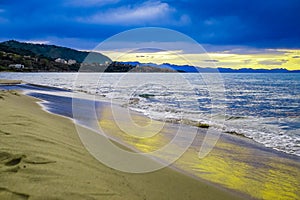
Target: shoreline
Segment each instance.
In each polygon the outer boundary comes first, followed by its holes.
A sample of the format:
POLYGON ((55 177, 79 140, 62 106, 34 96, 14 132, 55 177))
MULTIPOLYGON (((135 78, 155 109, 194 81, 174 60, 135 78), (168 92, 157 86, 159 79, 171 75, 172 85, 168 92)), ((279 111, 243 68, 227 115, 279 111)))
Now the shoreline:
MULTIPOLYGON (((278 125, 274 126, 271 122, 278 123, 272 119, 257 118, 252 116, 247 117, 233 116, 227 115, 221 116, 225 118, 226 122, 230 124, 222 130, 223 125, 221 120, 220 122, 217 115, 216 120, 209 121, 205 115, 199 118, 199 124, 197 120, 195 123, 193 116, 185 115, 186 116, 181 123, 192 124, 192 125, 216 128, 225 134, 235 134, 240 135, 251 139, 266 147, 290 154, 296 155, 300 157, 299 152, 297 149, 297 144, 293 143, 293 145, 288 145, 289 141, 285 142, 285 138, 277 133, 285 130, 278 125), (244 128, 238 123, 244 123, 245 120, 240 120, 237 118, 249 118, 251 126, 250 124, 249 128, 245 123, 244 128), (271 127, 267 127, 265 131, 262 127, 266 125, 271 127), (272 142, 268 142, 270 141, 265 138, 272 138, 272 142), (230 120, 226 120, 228 116, 230 120), (265 122, 258 123, 263 120, 265 122), (230 119, 232 116, 233 120, 230 119)), ((44 82, 37 81, 38 84, 32 84, 26 83, 21 85, 25 86, 40 87, 45 87, 47 91, 52 89, 57 90, 62 90, 68 92, 72 92, 70 84, 66 84, 66 87, 62 86, 58 88, 58 85, 52 84, 48 84, 54 86, 48 86, 42 83, 48 83, 44 82)), ((111 100, 104 95, 100 94, 95 94, 87 90, 80 90, 79 88, 75 88, 74 92, 81 92, 89 96, 94 96, 100 101, 109 101, 111 100)), ((130 109, 134 111, 137 111, 147 116, 147 112, 141 111, 143 110, 138 111, 135 106, 129 105, 130 109)), ((159 120, 159 113, 154 113, 151 118, 159 120)), ((126 101, 118 100, 114 100, 116 104, 126 104, 126 101)), ((167 119, 171 122, 179 120, 175 117, 167 119)), ((291 140, 293 139, 293 134, 287 134, 288 139, 291 140)), ((19 75, 14 78, 17 79, 22 79, 19 75)), ((13 76, 9 77, 8 75, 9 79, 15 77, 13 76)), ((30 80, 25 78, 25 80, 30 82, 30 80)), ((288 121, 284 121, 284 123, 288 123, 288 121)), ((293 119, 287 119, 290 121, 293 119)), ((65 83, 65 81, 62 82, 65 83)))
MULTIPOLYGON (((212 125, 206 123, 187 119, 183 119, 180 121, 173 119, 169 119, 165 121, 167 123, 173 124, 184 125, 201 128, 205 130, 206 129, 211 128, 216 129, 216 130, 221 132, 221 134, 232 136, 235 136, 239 138, 243 138, 255 143, 256 144, 272 151, 281 155, 293 156, 294 157, 300 159, 300 156, 294 153, 289 153, 283 150, 274 148, 274 147, 265 146, 265 144, 258 141, 251 137, 246 135, 243 133, 235 131, 221 131, 212 125)), ((26 85, 30 85, 30 86, 43 88, 51 90, 63 91, 68 92, 77 92, 85 94, 80 97, 89 100, 93 99, 93 97, 98 97, 94 100, 100 102, 111 103, 111 100, 107 99, 104 97, 100 95, 95 95, 91 93, 89 93, 85 91, 72 91, 71 89, 65 88, 61 88, 52 86, 40 85, 36 84, 26 83, 26 85)), ((149 118, 150 117, 143 112, 142 111, 138 111, 132 108, 128 107, 129 108, 131 113, 136 113, 144 117, 149 118)), ((123 107, 123 103, 119 100, 114 100, 114 103, 116 106, 123 107)), ((155 120, 156 121, 165 122, 162 120, 155 118, 151 118, 155 120)), ((49 112, 54 114, 53 112, 49 111, 49 112)), ((47 109, 46 110, 48 113, 47 109)))
POLYGON ((124 173, 113 170, 103 165, 94 159, 82 146, 74 127, 73 123, 69 119, 48 113, 43 110, 36 104, 37 100, 20 94, 19 96, 1 91, 1 95, 5 97, 0 103, 2 112, 1 117, 1 161, 0 174, 1 178, 0 185, 0 197, 7 198, 5 197, 36 199, 44 197, 64 199, 137 199, 145 198, 146 199, 199 199, 199 197, 205 199, 239 199, 237 196, 201 182, 171 169, 167 168, 151 173, 141 175, 124 173))
MULTIPOLYGON (((268 148, 250 139, 228 134, 224 134, 215 148, 209 156, 203 160, 201 165, 196 164, 201 160, 194 159, 198 156, 191 156, 199 151, 199 143, 197 140, 201 141, 201 137, 197 139, 194 145, 179 160, 170 167, 179 173, 225 192, 228 192, 232 195, 236 195, 245 199, 259 198, 266 199, 270 199, 274 198, 278 189, 287 190, 292 190, 294 183, 296 188, 300 186, 300 182, 290 178, 299 176, 300 163, 299 159, 296 155, 291 155, 268 148), (270 184, 269 188, 265 191, 261 191, 264 184, 270 184), (270 174, 270 170, 278 173, 277 177, 270 174), (244 170, 249 171, 245 174, 239 174, 244 170), (289 175, 283 179, 285 173, 289 173, 289 175), (240 182, 233 182, 236 178, 240 182), (254 180, 248 178, 249 174, 254 180), (232 166, 229 169, 226 165, 232 166), (191 169, 196 170, 191 173, 191 169), (252 187, 250 190, 246 187, 252 187), (248 190, 243 191, 243 188, 248 190), (291 184, 290 186, 285 184, 291 184)), ((286 199, 293 199, 300 195, 291 191, 293 193, 280 193, 280 197, 284 198, 287 195, 286 199)), ((113 134, 120 132, 114 126, 116 125, 109 123, 108 131, 110 128, 113 134)), ((109 113, 100 112, 104 120, 109 119, 109 113)), ((53 115, 53 113, 45 108, 50 105, 42 105, 47 113, 53 115)), ((132 145, 131 141, 126 138, 122 139, 130 145, 132 145)), ((143 116, 139 113, 135 113, 134 115, 143 116)), ((54 114, 60 116, 60 114, 54 114)))

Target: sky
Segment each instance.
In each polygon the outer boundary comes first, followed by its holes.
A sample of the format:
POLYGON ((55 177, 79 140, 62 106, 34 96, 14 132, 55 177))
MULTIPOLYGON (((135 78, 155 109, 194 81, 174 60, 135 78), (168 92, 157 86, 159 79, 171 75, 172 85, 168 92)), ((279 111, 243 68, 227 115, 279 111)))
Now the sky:
MULTIPOLYGON (((173 51, 169 52, 164 51, 130 52, 118 59, 129 61, 155 62, 160 63, 167 62, 177 64, 185 64, 185 59, 179 59, 182 55, 187 59, 191 60, 199 66, 208 63, 218 67, 243 68, 265 68, 269 69, 276 68, 300 69, 300 0, 253 0, 249 1, 239 0, 153 0, 143 1, 121 0, 53 0, 49 1, 33 0, 0 0, 0 41, 13 39, 28 42, 51 44, 69 47, 81 50, 94 50, 98 44, 121 32, 142 27, 157 27, 171 29, 186 35, 204 47, 210 59, 198 60, 197 52, 190 52, 182 51, 181 47, 173 37, 173 51), (173 52, 177 52, 175 57, 173 52)), ((117 48, 121 52, 121 48, 112 47, 98 50, 106 55, 114 57, 117 48)), ((145 42, 139 36, 127 39, 132 43, 137 42, 145 42)), ((170 42, 168 37, 161 36, 155 43, 170 42)), ((164 45, 157 45, 163 48, 164 45)))

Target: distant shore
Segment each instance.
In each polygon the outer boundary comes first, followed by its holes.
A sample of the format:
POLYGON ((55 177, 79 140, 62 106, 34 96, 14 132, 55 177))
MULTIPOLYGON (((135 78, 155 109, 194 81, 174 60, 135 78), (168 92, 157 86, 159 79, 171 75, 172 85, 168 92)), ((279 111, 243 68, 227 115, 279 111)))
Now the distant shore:
MULTIPOLYGON (((230 193, 192 178, 168 168, 151 173, 143 174, 130 174, 124 173, 108 168, 93 158, 85 149, 81 143, 76 132, 73 122, 69 119, 47 113, 38 106, 35 99, 13 91, 0 91, 0 108, 1 112, 0 119, 1 123, 0 130, 1 145, 0 154, 0 199, 41 199, 45 198, 60 199, 240 199, 239 197, 230 193)), ((4 79, 0 83, 5 84, 4 79)), ((7 84, 13 83, 8 80, 7 84)))

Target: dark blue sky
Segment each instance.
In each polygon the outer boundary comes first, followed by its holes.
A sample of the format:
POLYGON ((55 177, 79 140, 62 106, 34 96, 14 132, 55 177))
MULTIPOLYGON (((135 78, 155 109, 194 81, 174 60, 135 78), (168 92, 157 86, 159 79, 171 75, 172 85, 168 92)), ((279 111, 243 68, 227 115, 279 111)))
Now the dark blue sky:
POLYGON ((117 33, 133 28, 151 26, 170 28, 184 33, 193 38, 200 43, 220 46, 232 45, 247 46, 257 48, 300 48, 300 0, 208 0, 204 1, 198 0, 137 1, 125 0, 53 0, 49 1, 35 0, 0 0, 0 40, 14 39, 26 41, 34 40, 41 41, 50 41, 48 43, 84 49, 92 49, 101 41, 117 33))

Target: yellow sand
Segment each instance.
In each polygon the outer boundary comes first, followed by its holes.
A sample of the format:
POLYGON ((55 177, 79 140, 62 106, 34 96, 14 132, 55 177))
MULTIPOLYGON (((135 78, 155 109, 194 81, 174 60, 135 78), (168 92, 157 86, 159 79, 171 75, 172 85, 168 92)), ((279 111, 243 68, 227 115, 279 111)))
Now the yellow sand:
POLYGON ((133 174, 123 173, 109 168, 94 159, 86 150, 81 143, 79 139, 72 121, 66 118, 50 114, 42 110, 37 104, 34 99, 14 92, 0 91, 0 199, 28 199, 32 200, 37 199, 119 199, 203 199, 207 200, 212 199, 240 199, 236 195, 199 181, 168 168, 151 173, 143 174, 133 174))
POLYGON ((10 84, 14 85, 12 84, 19 84, 23 82, 20 80, 8 80, 0 79, 0 84, 12 85, 10 84))

